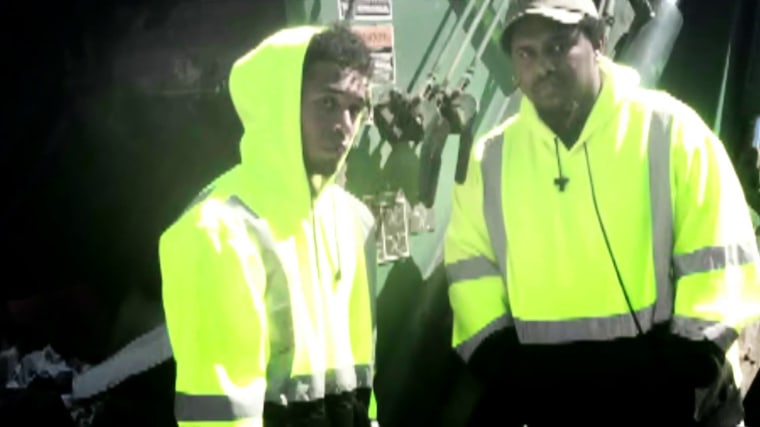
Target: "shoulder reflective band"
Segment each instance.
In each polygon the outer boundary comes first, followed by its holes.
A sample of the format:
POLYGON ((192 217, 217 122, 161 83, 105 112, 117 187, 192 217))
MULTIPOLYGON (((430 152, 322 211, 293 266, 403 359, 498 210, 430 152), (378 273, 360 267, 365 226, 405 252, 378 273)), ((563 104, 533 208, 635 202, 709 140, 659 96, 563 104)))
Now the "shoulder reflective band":
MULTIPOLYGON (((657 298, 653 306, 642 308, 636 314, 645 332, 655 324, 668 321, 672 318, 674 299, 673 283, 670 274, 673 245, 673 215, 671 203, 670 174, 670 157, 672 118, 669 113, 653 112, 650 117, 647 149, 648 153, 650 201, 652 220, 652 238, 657 298)), ((529 344, 550 344, 577 341, 600 341, 635 336, 637 331, 629 313, 595 318, 544 321, 524 320, 508 317, 494 321, 494 328, 511 324, 515 326, 521 342, 529 344)), ((504 140, 502 136, 490 140, 485 149, 481 166, 484 184, 484 217, 500 273, 506 278, 507 256, 508 252, 502 200, 502 165, 504 140)), ((490 325, 484 329, 492 329, 490 325)))
POLYGON ((499 270, 503 277, 506 277, 507 245, 502 199, 503 195, 501 186, 504 136, 500 135, 488 141, 483 153, 483 159, 481 165, 484 190, 483 201, 484 218, 499 270))
POLYGON ((753 240, 748 240, 738 244, 722 246, 716 246, 703 248, 687 254, 679 255, 674 258, 674 268, 676 280, 681 277, 689 275, 724 269, 731 266, 741 266, 752 262, 757 261, 757 243, 753 240))
POLYGON ((651 328, 652 324, 657 324, 665 322, 671 319, 674 306, 674 288, 671 272, 672 258, 674 243, 674 228, 672 204, 672 197, 670 185, 670 161, 672 122, 672 114, 665 112, 653 112, 650 121, 647 152, 648 156, 649 172, 650 206, 651 211, 653 252, 657 297, 654 307, 653 318, 639 317, 642 328, 651 328))

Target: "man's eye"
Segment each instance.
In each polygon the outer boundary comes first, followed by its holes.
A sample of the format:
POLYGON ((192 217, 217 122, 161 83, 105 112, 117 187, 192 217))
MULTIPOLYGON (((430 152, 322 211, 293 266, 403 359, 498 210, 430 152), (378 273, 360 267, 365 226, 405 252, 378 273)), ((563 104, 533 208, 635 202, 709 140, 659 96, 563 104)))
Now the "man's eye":
POLYGON ((525 60, 529 58, 530 56, 527 50, 523 49, 518 49, 517 52, 517 57, 522 60, 525 60))

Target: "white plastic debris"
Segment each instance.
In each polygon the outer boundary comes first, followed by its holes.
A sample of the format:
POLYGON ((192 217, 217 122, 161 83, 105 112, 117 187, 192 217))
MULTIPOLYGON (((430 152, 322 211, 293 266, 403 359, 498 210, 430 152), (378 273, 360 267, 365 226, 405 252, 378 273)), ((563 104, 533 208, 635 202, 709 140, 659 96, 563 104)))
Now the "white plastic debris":
POLYGON ((26 388, 35 378, 47 378, 56 379, 67 376, 73 376, 84 367, 73 366, 59 355, 49 346, 42 350, 33 352, 26 355, 20 359, 17 350, 13 348, 0 353, 0 360, 3 367, 5 387, 9 389, 21 389, 26 388))
POLYGON ((105 361, 75 376, 73 380, 71 399, 78 400, 91 398, 114 387, 130 377, 144 372, 172 358, 172 352, 165 325, 163 324, 134 340, 105 361))

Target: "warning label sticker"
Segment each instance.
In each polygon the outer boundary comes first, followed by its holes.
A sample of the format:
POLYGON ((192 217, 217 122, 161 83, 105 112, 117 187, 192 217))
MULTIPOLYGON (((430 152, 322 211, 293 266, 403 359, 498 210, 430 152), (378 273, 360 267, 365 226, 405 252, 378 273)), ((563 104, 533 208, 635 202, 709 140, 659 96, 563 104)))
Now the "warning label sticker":
POLYGON ((349 14, 349 8, 351 8, 349 19, 356 20, 388 20, 392 19, 392 0, 338 0, 339 16, 340 20, 345 19, 347 14, 349 14))
POLYGON ((373 83, 380 84, 394 84, 396 79, 394 39, 394 26, 389 24, 387 25, 375 25, 353 26, 351 29, 363 39, 370 49, 373 62, 373 83))

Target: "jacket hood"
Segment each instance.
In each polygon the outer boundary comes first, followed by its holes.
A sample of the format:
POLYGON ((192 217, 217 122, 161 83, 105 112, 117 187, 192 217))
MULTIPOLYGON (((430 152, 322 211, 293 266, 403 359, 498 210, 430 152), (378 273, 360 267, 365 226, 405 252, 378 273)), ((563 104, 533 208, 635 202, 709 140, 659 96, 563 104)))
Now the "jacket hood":
POLYGON ((237 60, 232 68, 229 80, 229 90, 236 111, 244 127, 244 133, 240 142, 241 164, 236 168, 237 180, 243 181, 244 188, 236 188, 236 192, 257 215, 267 218, 277 235, 288 231, 295 224, 308 217, 311 207, 311 192, 303 158, 301 134, 301 103, 302 69, 306 51, 312 37, 322 31, 323 27, 304 26, 281 30, 268 37, 255 48, 237 60))
MULTIPOLYGON (((637 71, 630 67, 616 63, 603 55, 600 59, 600 68, 602 75, 602 85, 600 93, 588 117, 578 140, 580 143, 574 144, 573 149, 582 146, 585 141, 589 140, 593 133, 621 108, 623 101, 636 89, 640 87, 640 77, 637 71)), ((540 134, 540 139, 554 144, 555 134, 540 118, 532 102, 527 97, 523 97, 520 108, 520 116, 530 128, 540 134)))

